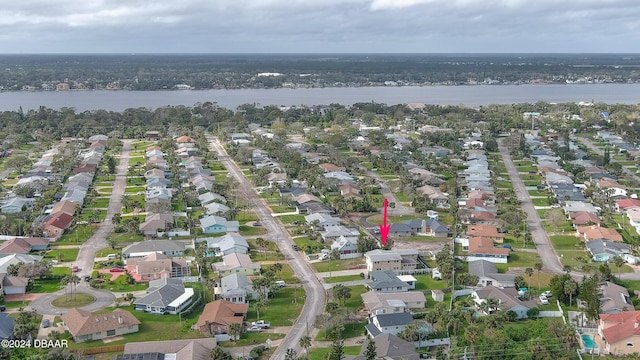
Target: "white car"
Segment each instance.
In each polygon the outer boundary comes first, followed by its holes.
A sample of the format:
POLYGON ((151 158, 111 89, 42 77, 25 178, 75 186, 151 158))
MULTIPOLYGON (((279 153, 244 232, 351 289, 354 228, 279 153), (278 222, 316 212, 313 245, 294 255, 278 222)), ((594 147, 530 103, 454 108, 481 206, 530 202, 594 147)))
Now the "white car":
POLYGON ((546 297, 547 298, 551 297, 552 296, 552 292, 550 291, 546 291, 541 294, 541 295, 546 297))
POLYGON ((246 330, 246 332, 261 332, 262 330, 262 328, 258 326, 253 325, 253 326, 248 327, 246 330))
POLYGON ((545 305, 549 304, 548 298, 545 296, 544 295, 540 295, 539 297, 540 303, 545 305))

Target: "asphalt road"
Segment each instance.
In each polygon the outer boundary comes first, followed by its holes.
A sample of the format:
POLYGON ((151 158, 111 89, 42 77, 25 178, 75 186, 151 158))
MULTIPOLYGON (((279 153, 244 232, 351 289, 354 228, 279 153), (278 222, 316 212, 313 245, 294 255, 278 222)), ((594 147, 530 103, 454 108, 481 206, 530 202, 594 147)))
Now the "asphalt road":
MULTIPOLYGON (((88 305, 80 308, 89 311, 96 311, 107 307, 113 304, 115 297, 111 292, 91 288, 84 280, 84 275, 91 275, 97 251, 108 246, 106 239, 113 229, 112 218, 114 214, 121 211, 122 198, 126 184, 126 180, 132 140, 123 140, 123 146, 121 151, 119 164, 117 165, 115 179, 105 219, 97 230, 86 242, 81 245, 77 258, 73 265, 78 266, 80 270, 78 275, 82 280, 76 287, 75 292, 80 293, 89 294, 95 297, 96 301, 88 305)), ((56 292, 45 295, 31 302, 30 306, 40 314, 59 315, 67 311, 68 309, 57 308, 51 305, 51 301, 60 296, 65 295, 65 290, 61 290, 56 292)), ((66 291, 71 291, 70 285, 66 291)))
POLYGON ((314 274, 314 269, 303 259, 302 254, 292 249, 293 240, 278 220, 272 216, 270 211, 263 199, 259 196, 252 184, 228 155, 218 141, 212 136, 208 134, 207 138, 212 149, 216 151, 219 159, 232 176, 238 181, 240 189, 250 202, 263 227, 267 229, 269 235, 264 238, 274 241, 284 255, 291 268, 302 284, 305 291, 306 297, 302 312, 278 347, 271 359, 284 359, 286 350, 293 347, 300 354, 299 339, 312 328, 316 317, 323 312, 325 301, 325 293, 322 285, 314 274))
POLYGON ((502 139, 498 140, 499 150, 508 173, 516 195, 521 205, 522 210, 527 214, 526 224, 532 235, 536 249, 540 257, 545 271, 555 273, 563 273, 563 267, 558 258, 547 234, 542 225, 540 217, 536 211, 528 192, 527 192, 523 181, 515 166, 507 148, 504 144, 502 139))
MULTIPOLYGON (((392 202, 396 203, 394 208, 388 207, 388 214, 391 215, 401 216, 404 215, 411 215, 415 214, 415 209, 411 207, 407 207, 400 202, 387 185, 385 181, 376 173, 370 170, 364 169, 366 171, 366 175, 375 179, 380 186, 381 193, 390 203, 392 202)), ((383 210, 381 207, 380 209, 381 213, 383 210)))

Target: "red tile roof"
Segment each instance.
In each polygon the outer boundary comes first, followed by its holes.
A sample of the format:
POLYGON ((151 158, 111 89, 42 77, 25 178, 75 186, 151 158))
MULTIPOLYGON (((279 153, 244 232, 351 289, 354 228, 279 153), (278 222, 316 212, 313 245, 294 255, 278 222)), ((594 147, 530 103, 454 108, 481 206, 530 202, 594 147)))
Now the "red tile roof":
POLYGON ((54 227, 60 229, 64 229, 68 228, 72 221, 73 221, 74 217, 68 214, 64 213, 56 213, 46 222, 44 226, 47 227, 54 227))
POLYGON ((599 225, 601 222, 600 218, 596 215, 588 212, 578 212, 574 213, 571 213, 570 216, 574 225, 579 226, 583 225, 594 224, 599 225))
POLYGON ((469 225, 467 231, 468 236, 479 237, 500 238, 504 238, 505 234, 498 232, 496 225, 490 224, 477 224, 475 225, 469 225))
POLYGON ((248 304, 237 304, 224 300, 217 300, 206 304, 202 313, 198 319, 197 326, 200 327, 204 326, 208 323, 214 323, 226 325, 229 325, 233 323, 242 323, 248 311, 248 304), (243 316, 234 316, 237 314, 243 314, 243 316))
POLYGON ((612 344, 627 338, 640 335, 640 311, 629 311, 625 312, 621 312, 614 314, 600 314, 599 328, 607 327, 601 330, 604 337, 609 344, 612 344))
POLYGON ((619 209, 627 209, 633 207, 640 207, 640 200, 636 199, 632 199, 628 198, 630 199, 624 199, 615 201, 619 209))
POLYGON ((509 255, 509 249, 505 248, 495 247, 492 239, 483 237, 469 237, 469 254, 480 254, 503 255, 509 255))

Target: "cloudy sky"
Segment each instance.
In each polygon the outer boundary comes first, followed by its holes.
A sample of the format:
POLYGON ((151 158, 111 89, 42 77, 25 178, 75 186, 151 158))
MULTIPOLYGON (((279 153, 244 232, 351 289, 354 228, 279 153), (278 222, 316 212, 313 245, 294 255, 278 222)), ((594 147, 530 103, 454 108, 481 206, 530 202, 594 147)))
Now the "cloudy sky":
POLYGON ((640 53, 640 1, 636 0, 18 0, 5 0, 0 8, 0 53, 332 53, 373 53, 400 52, 419 53, 452 52, 608 52, 640 53))

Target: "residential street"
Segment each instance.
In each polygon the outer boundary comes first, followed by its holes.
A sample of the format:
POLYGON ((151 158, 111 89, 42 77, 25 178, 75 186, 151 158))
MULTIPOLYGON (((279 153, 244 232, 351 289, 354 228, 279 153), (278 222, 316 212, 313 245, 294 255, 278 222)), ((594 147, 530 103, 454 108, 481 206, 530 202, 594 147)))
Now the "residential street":
MULTIPOLYGON (((407 207, 401 203, 389 188, 384 180, 376 173, 372 171, 364 169, 366 171, 366 175, 375 179, 377 183, 381 185, 380 189, 383 196, 390 202, 396 203, 394 208, 388 207, 388 215, 394 215, 398 216, 415 214, 415 210, 411 207, 407 207)), ((382 206, 379 210, 382 212, 382 206)))
POLYGON ((252 184, 244 175, 240 169, 227 154, 219 142, 211 135, 206 135, 212 149, 216 151, 219 159, 232 176, 239 182, 240 189, 251 201, 253 208, 264 228, 268 229, 268 234, 265 238, 272 240, 276 243, 294 272, 303 285, 306 295, 306 299, 300 316, 282 341, 273 355, 272 359, 284 359, 287 348, 293 348, 300 354, 299 340, 313 324, 317 315, 323 312, 325 301, 325 293, 322 285, 314 274, 314 270, 299 252, 292 250, 293 241, 278 219, 273 217, 265 202, 258 194, 252 184))
MULTIPOLYGON (((126 184, 126 180, 132 140, 124 140, 119 163, 116 168, 116 175, 105 219, 95 233, 81 246, 76 261, 72 264, 79 267, 80 271, 76 274, 83 280, 78 284, 76 292, 89 294, 95 297, 97 301, 81 308, 88 311, 96 311, 107 307, 111 305, 116 297, 109 291, 100 290, 91 288, 84 280, 84 275, 91 275, 97 251, 108 246, 106 239, 113 229, 113 225, 111 221, 114 214, 121 211, 122 198, 126 184)), ((30 306, 40 314, 59 315, 66 310, 54 307, 50 304, 52 300, 64 294, 64 290, 58 291, 41 297, 33 301, 30 306)))
MULTIPOLYGON (((604 151, 593 144, 590 139, 582 137, 572 137, 571 140, 576 140, 576 139, 586 146, 589 150, 601 156, 604 156, 604 151)), ((634 173, 628 169, 622 166, 622 170, 625 176, 633 180, 636 184, 640 184, 640 178, 634 173)), ((616 162, 612 155, 610 162, 616 162)))
POLYGON ((533 240, 545 271, 553 273, 563 273, 563 267, 558 258, 547 234, 542 225, 541 220, 536 210, 526 189, 523 181, 515 166, 507 148, 504 144, 503 138, 498 140, 499 150, 508 173, 516 195, 521 204, 521 208, 527 215, 526 225, 531 232, 533 240))

